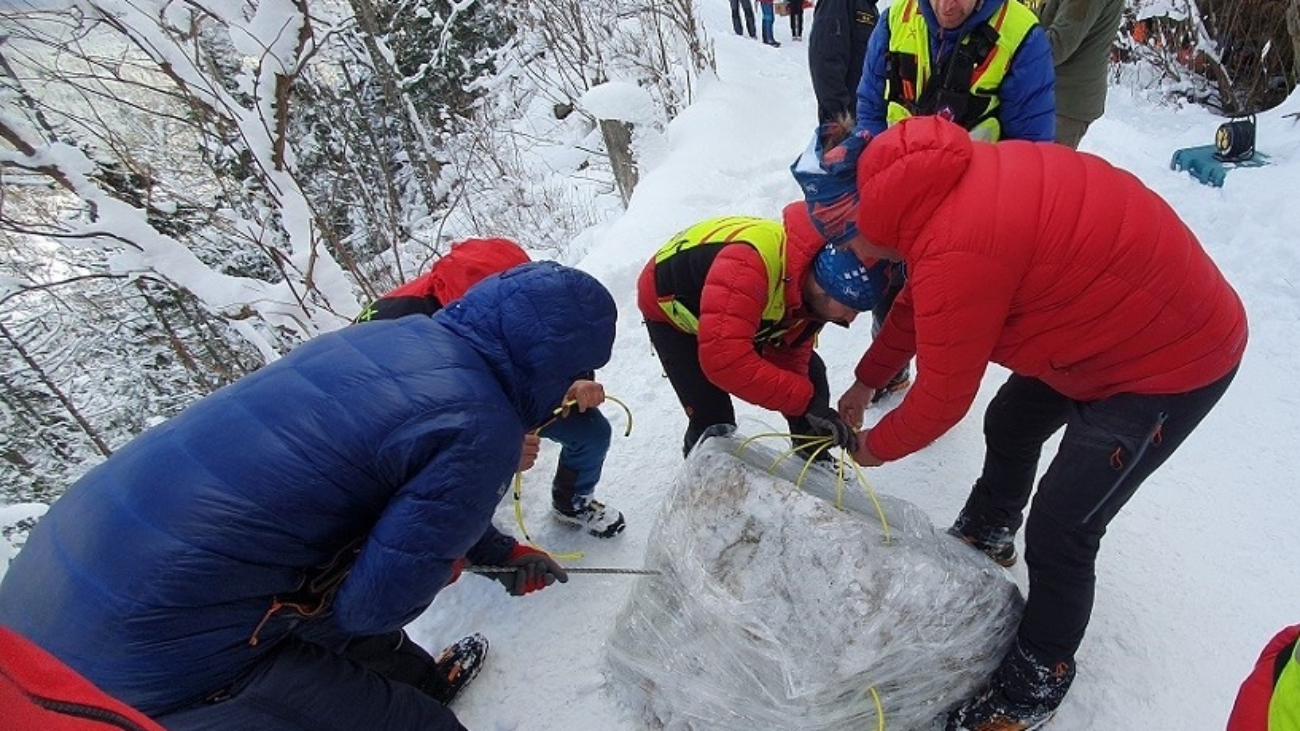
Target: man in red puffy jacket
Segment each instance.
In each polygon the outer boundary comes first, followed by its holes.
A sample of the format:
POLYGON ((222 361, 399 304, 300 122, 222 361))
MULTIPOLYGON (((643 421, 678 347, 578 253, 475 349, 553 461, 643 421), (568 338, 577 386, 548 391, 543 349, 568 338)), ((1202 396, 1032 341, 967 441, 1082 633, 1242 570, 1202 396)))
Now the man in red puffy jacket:
POLYGON ((897 408, 860 436, 854 458, 869 467, 901 458, 929 445, 968 412, 990 361, 1013 371, 985 413, 986 456, 982 473, 950 531, 1006 566, 1015 561, 1014 536, 1023 521, 1030 591, 1016 641, 985 691, 949 715, 947 728, 986 731, 1035 729, 1055 712, 1074 677, 1074 657, 1090 618, 1095 586, 1094 563, 1105 528, 1146 478, 1170 456, 1220 399, 1236 372, 1247 340, 1246 312, 1234 290, 1170 206, 1129 173, 1063 146, 1020 141, 975 143, 962 128, 934 117, 904 121, 872 141, 858 162, 860 254, 904 260, 909 277, 881 332, 856 367, 856 381, 839 401, 840 415, 857 426, 872 395, 914 354, 920 376, 897 408), (1024 520, 1043 443, 1064 425, 1064 436, 1024 520))
POLYGON ((704 221, 675 235, 645 266, 638 281, 638 303, 653 345, 689 419, 683 450, 685 454, 714 426, 735 427, 733 396, 785 415, 793 434, 832 436, 840 446, 852 446, 852 433, 830 406, 825 366, 813 351, 814 337, 828 321, 847 326, 860 312, 872 309, 885 286, 887 262, 863 261, 819 231, 803 201, 786 206, 782 222, 750 217, 722 217, 704 221))

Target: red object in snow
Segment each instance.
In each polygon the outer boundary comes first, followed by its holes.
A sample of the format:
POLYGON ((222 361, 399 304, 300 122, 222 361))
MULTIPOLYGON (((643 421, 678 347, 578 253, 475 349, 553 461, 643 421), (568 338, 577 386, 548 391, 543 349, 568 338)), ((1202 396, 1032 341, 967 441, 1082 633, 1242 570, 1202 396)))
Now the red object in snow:
POLYGON ((0 731, 104 731, 115 728, 130 731, 165 731, 162 727, 136 710, 106 694, 55 657, 11 630, 0 626, 0 716, 0 731))

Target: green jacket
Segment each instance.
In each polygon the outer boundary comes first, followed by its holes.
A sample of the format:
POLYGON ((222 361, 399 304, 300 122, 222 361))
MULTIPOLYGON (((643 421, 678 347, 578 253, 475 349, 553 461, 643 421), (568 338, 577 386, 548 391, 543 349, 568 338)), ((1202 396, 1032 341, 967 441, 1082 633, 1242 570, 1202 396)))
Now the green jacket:
MULTIPOLYGON (((1111 47, 1118 31, 1124 0, 1044 0, 1039 11, 1040 23, 1046 30, 1051 47, 1056 71, 1056 102, 1058 115, 1090 123, 1103 114, 1107 89, 1107 72, 1111 47)), ((1038 3, 1030 0, 1024 3, 1034 9, 1038 3)))

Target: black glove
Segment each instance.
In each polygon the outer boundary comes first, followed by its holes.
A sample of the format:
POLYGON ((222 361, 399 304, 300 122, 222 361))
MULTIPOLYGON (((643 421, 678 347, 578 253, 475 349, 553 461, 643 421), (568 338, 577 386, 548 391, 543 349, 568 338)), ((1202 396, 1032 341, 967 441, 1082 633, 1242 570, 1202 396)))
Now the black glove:
POLYGON ((548 553, 517 543, 501 566, 516 567, 515 571, 490 573, 486 575, 502 583, 512 596, 520 596, 542 589, 558 580, 562 583, 568 582, 568 574, 548 553))
POLYGON ((818 436, 830 437, 835 445, 851 452, 855 450, 857 446, 856 432, 839 416, 837 411, 825 405, 814 405, 808 409, 804 417, 812 428, 814 434, 818 436))

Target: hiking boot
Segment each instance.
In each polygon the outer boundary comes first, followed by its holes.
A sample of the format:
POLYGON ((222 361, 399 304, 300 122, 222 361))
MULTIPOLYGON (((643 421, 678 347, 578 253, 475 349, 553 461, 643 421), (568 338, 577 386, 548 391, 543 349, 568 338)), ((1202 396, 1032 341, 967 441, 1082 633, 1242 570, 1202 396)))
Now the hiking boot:
POLYGON ((1014 542, 1015 532, 1006 526, 977 526, 963 509, 954 523, 946 532, 950 535, 960 539, 969 545, 984 553, 997 564, 1005 568, 1013 566, 1018 558, 1014 542))
POLYGON ((1026 653, 1017 642, 994 674, 990 687, 948 715, 945 731, 1030 731, 1041 728, 1051 719, 1067 693, 1075 674, 1075 666, 1073 660, 1063 660, 1051 665, 1042 664, 1026 653))
POLYGON ((872 404, 878 403, 888 397, 892 394, 900 392, 911 386, 910 366, 906 366, 901 370, 895 374, 885 386, 874 393, 871 400, 872 404))
POLYGON ((572 503, 573 507, 566 510, 559 504, 554 505, 554 515, 557 521, 586 529, 589 534, 601 538, 610 538, 622 532, 627 527, 622 513, 589 496, 574 496, 572 503))
POLYGON ((488 642, 482 634, 476 633, 460 640, 442 650, 434 659, 434 667, 420 689, 444 705, 449 705, 466 685, 474 679, 481 669, 488 649, 488 642))

